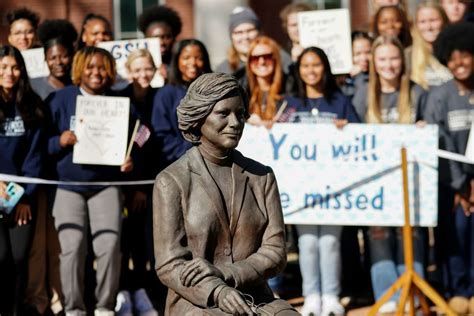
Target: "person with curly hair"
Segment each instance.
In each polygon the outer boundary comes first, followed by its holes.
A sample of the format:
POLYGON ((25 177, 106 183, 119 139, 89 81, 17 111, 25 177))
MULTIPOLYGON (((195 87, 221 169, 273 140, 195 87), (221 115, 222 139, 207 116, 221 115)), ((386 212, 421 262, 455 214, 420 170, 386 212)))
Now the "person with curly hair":
POLYGON ((78 33, 74 27, 69 21, 61 19, 55 20, 46 20, 38 27, 38 36, 44 48, 44 52, 46 61, 50 74, 44 77, 35 78, 31 80, 31 84, 36 93, 38 93, 44 101, 50 93, 66 86, 72 84, 71 73, 72 60, 75 52, 74 43, 78 37, 78 33))
POLYGON ((11 12, 7 14, 7 21, 9 25, 9 31, 8 40, 9 44, 21 51, 29 49, 34 47, 36 43, 36 33, 40 18, 38 14, 26 8, 21 8, 11 12))
MULTIPOLYGON (((462 315, 474 313, 474 176, 474 168, 470 165, 450 160, 445 164, 440 164, 440 182, 443 188, 439 196, 446 199, 444 208, 439 209, 438 220, 439 224, 435 231, 437 251, 437 260, 445 273, 444 277, 446 294, 450 299, 449 303, 451 307, 457 314, 462 315)), ((434 44, 434 53, 438 60, 452 72, 453 79, 432 90, 429 96, 425 113, 425 120, 429 123, 439 124, 440 148, 463 155, 466 151, 472 123, 474 116, 474 40, 474 24, 464 22, 447 26, 439 35, 434 44)))
POLYGON ((138 25, 139 30, 147 37, 157 37, 160 41, 160 49, 162 57, 162 66, 160 69, 160 73, 166 80, 167 76, 168 68, 171 62, 172 53, 172 49, 177 37, 180 33, 182 29, 182 22, 178 13, 174 10, 164 5, 157 5, 146 8, 139 18, 138 25))
MULTIPOLYGON (((54 314, 58 314, 63 308, 61 303, 62 295, 59 272, 59 244, 57 231, 54 227, 54 220, 52 216, 52 208, 56 186, 38 186, 39 195, 34 239, 31 247, 29 261, 29 275, 26 296, 27 303, 40 314, 44 314, 49 307, 54 314)), ((53 92, 66 86, 72 84, 71 75, 71 69, 74 52, 73 45, 78 35, 73 25, 68 20, 46 20, 38 27, 38 38, 43 45, 46 62, 50 72, 48 76, 30 79, 33 90, 44 100, 53 92)), ((45 168, 49 177, 54 179, 54 166, 46 161, 45 168)))
POLYGON ((77 49, 80 49, 86 46, 96 46, 98 43, 106 41, 112 41, 114 37, 113 36, 112 27, 108 19, 101 15, 92 13, 88 13, 83 20, 77 46, 77 49))

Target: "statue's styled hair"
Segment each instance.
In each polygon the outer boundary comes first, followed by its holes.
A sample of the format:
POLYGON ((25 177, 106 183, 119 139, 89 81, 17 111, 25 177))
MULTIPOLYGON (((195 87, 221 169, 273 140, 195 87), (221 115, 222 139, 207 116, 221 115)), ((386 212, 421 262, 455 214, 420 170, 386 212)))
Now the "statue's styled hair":
POLYGON ((185 96, 181 101, 177 109, 178 125, 185 139, 195 144, 199 144, 201 134, 200 129, 206 118, 212 111, 216 103, 221 100, 234 95, 240 95, 246 111, 246 118, 248 118, 248 98, 244 89, 239 84, 236 78, 232 75, 221 73, 208 73, 200 76, 190 85, 185 96))

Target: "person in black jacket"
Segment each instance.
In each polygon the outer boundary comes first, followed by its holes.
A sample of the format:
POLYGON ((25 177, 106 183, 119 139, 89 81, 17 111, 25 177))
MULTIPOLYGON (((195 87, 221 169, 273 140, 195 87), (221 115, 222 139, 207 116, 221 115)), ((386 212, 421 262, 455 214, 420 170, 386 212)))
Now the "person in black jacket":
MULTIPOLYGON (((0 49, 0 173, 20 176, 39 177, 41 172, 43 136, 42 122, 44 117, 43 104, 39 96, 34 93, 30 86, 23 58, 20 52, 12 46, 4 45, 0 49)), ((32 184, 21 184, 26 191, 10 215, 3 212, 0 205, 0 314, 5 315, 12 313, 23 316, 24 298, 24 292, 26 286, 29 248, 35 226, 31 223, 35 212, 36 185, 32 184)), ((7 198, 6 189, 7 183, 0 180, 0 198, 7 198)))

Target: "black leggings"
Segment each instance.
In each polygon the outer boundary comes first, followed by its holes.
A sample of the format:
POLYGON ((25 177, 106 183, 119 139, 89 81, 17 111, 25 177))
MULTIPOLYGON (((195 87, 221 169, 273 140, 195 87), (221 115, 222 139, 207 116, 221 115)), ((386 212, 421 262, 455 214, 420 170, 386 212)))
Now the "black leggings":
POLYGON ((4 217, 0 219, 0 315, 20 314, 19 310, 23 304, 27 281, 28 265, 27 266, 30 245, 34 228, 32 221, 25 225, 19 226, 14 223, 11 218, 9 219, 4 217))

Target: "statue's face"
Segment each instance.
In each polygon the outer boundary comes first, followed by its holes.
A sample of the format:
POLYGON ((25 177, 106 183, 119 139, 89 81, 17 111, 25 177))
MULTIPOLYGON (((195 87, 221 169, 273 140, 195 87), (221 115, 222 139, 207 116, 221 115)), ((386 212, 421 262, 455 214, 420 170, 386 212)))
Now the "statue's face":
POLYGON ((242 135, 245 122, 245 110, 242 99, 240 95, 237 95, 218 101, 212 111, 207 117, 204 123, 201 127, 201 143, 207 145, 208 148, 214 148, 219 151, 224 151, 236 148, 242 135))

